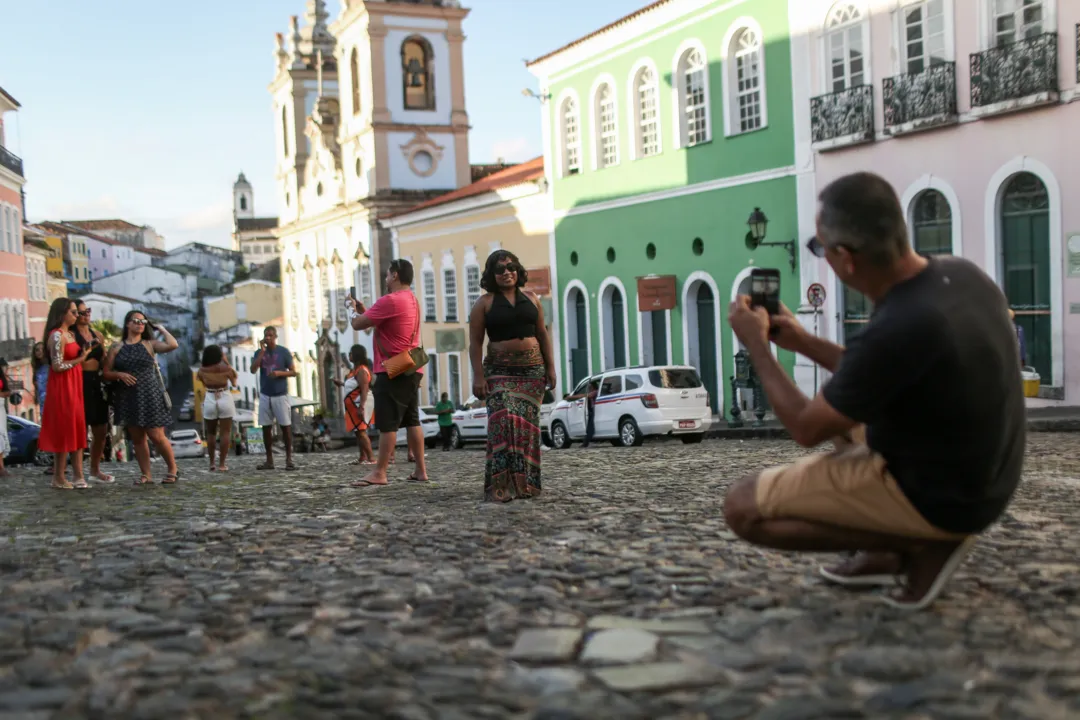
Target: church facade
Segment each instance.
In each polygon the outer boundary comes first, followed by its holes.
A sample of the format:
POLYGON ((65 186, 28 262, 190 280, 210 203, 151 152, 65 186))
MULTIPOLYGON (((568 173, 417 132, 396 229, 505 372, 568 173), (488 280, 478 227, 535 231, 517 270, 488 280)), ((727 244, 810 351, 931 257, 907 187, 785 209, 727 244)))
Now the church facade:
POLYGON ((298 372, 293 392, 318 403, 327 416, 340 417, 340 394, 333 381, 345 377, 344 357, 354 342, 371 347, 371 336, 351 330, 343 304, 351 286, 366 304, 385 292, 384 273, 393 257, 390 231, 380 227, 379 220, 471 182, 468 154, 468 118, 465 106, 462 22, 469 12, 453 0, 343 0, 341 14, 331 23, 324 0, 308 0, 303 21, 293 16, 288 38, 278 33, 275 54, 275 76, 270 85, 276 140, 276 190, 280 214, 275 232, 280 247, 283 291, 283 344, 293 352, 298 372))

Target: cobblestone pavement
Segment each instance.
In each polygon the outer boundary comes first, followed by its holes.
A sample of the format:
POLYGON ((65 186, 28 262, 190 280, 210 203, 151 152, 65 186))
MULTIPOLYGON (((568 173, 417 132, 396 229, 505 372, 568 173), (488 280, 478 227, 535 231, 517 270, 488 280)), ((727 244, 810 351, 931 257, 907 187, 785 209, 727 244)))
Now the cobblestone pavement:
MULTIPOLYGON (((229 476, 211 475, 190 460, 178 486, 131 487, 135 465, 122 466, 117 484, 80 491, 52 491, 40 471, 18 470, 0 485, 0 718, 391 718, 399 720, 708 718, 1060 718, 1080 716, 1080 435, 1032 435, 1025 483, 1007 517, 984 537, 944 597, 928 611, 910 616, 886 607, 870 593, 837 590, 818 581, 814 559, 756 550, 736 541, 723 523, 719 506, 730 479, 799 454, 791 442, 715 441, 544 452, 544 496, 498 507, 481 503, 482 452, 428 453, 434 482, 360 490, 345 487, 352 452, 300 456, 297 473, 258 473, 255 458, 233 459, 229 476)), ((391 477, 408 474, 402 453, 391 477)))

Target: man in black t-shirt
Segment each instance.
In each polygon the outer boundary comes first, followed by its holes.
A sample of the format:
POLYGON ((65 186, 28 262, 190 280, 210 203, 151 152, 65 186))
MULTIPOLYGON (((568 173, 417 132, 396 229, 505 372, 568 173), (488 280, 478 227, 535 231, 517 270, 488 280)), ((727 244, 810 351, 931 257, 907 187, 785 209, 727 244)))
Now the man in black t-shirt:
POLYGON ((812 447, 832 438, 837 449, 747 477, 730 490, 724 504, 727 522, 738 535, 756 544, 787 550, 856 552, 846 563, 820 572, 831 582, 852 586, 892 585, 900 574, 908 581, 901 596, 884 598, 895 607, 918 610, 932 603, 973 546, 976 536, 1002 515, 1020 481, 1025 443, 1025 409, 1016 342, 1004 294, 985 273, 964 258, 921 256, 911 248, 900 202, 888 181, 868 172, 838 178, 821 193, 816 236, 808 245, 815 254, 826 259, 842 283, 865 294, 875 305, 869 324, 844 348, 808 333, 786 308, 773 318, 742 295, 732 303, 729 319, 736 335, 744 343, 776 415, 800 446, 812 447), (834 375, 813 400, 803 395, 771 354, 770 340, 819 364, 834 375))

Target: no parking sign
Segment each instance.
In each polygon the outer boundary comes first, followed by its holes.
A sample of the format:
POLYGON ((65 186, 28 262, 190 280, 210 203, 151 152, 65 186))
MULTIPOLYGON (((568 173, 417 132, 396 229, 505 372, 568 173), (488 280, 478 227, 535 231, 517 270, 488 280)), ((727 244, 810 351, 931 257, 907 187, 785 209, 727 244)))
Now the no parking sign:
POLYGON ((821 307, 824 305, 826 298, 826 291, 824 286, 819 283, 813 283, 808 287, 807 294, 807 300, 810 305, 816 309, 821 307))

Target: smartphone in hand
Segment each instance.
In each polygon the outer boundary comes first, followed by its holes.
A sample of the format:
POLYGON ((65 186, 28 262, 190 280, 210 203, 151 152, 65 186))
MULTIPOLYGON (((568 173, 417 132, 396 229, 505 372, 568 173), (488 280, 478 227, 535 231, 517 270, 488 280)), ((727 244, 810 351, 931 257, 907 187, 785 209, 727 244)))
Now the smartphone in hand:
POLYGON ((764 307, 770 315, 779 315, 780 271, 776 269, 754 269, 751 273, 751 307, 764 307))

